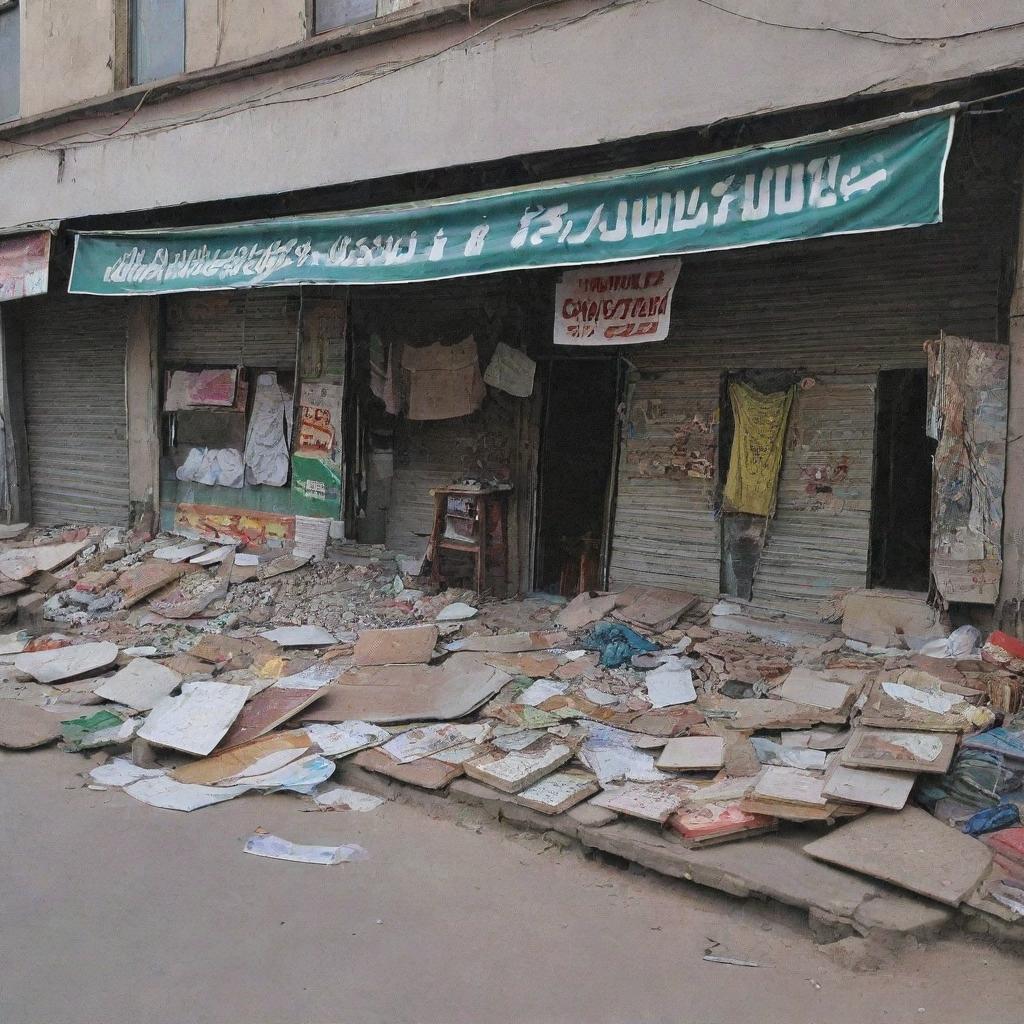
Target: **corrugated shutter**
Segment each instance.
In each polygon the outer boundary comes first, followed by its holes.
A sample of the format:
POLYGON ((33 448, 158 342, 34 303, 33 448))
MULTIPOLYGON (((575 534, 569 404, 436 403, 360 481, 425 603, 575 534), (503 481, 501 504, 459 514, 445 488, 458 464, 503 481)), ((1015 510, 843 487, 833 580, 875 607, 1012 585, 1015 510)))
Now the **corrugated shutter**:
MULTIPOLYGON (((663 349, 661 359, 642 358, 643 369, 634 371, 628 394, 629 421, 624 431, 618 481, 614 539, 610 562, 610 578, 616 583, 639 579, 704 594, 717 594, 719 575, 719 525, 709 513, 714 493, 714 476, 702 478, 686 475, 693 450, 714 452, 720 380, 716 371, 689 369, 663 349)), ((713 463, 706 470, 714 473, 713 463)))
POLYGON ((166 324, 161 358, 165 364, 197 366, 238 365, 265 368, 294 369, 296 357, 296 341, 300 304, 298 292, 291 289, 269 288, 244 291, 229 291, 206 294, 187 293, 169 296, 165 301, 166 324))
POLYGON ((769 522, 766 542, 753 581, 752 604, 802 617, 819 618, 819 608, 836 589, 863 587, 867 581, 875 419, 876 374, 822 376, 812 388, 798 391, 791 413, 780 480, 776 516, 769 522))
POLYGON ((86 297, 53 295, 23 303, 21 311, 24 395, 33 522, 41 524, 84 523, 127 525, 129 514, 128 456, 125 388, 126 323, 127 305, 124 301, 86 297))
POLYGON ((629 400, 622 438, 610 568, 613 586, 634 582, 671 583, 710 598, 719 593, 721 525, 714 517, 712 480, 671 479, 648 467, 667 457, 678 436, 693 441, 692 422, 717 410, 723 373, 746 369, 793 370, 816 379, 816 386, 799 394, 787 440, 777 517, 771 521, 753 589, 753 604, 812 618, 834 590, 866 585, 875 418, 874 385, 879 370, 926 366, 922 342, 945 331, 982 341, 998 341, 1001 265, 1006 240, 1007 196, 998 192, 1001 169, 998 158, 982 168, 977 138, 969 155, 962 145, 947 177, 948 198, 945 224, 919 229, 828 239, 685 257, 675 295, 670 336, 666 343, 630 347, 629 400), (847 473, 830 494, 808 485, 807 471, 842 472, 847 473), (658 403, 658 415, 651 419, 649 405, 658 403))

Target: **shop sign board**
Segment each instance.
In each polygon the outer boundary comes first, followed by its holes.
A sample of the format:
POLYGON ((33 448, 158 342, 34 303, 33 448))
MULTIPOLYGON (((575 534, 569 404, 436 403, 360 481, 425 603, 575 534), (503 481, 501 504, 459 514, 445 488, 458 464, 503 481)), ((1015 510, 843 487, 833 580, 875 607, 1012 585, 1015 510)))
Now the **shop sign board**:
POLYGON ((0 238, 0 302, 45 294, 48 287, 48 276, 51 236, 49 232, 37 232, 8 238, 0 238))
POLYGON ((430 201, 314 216, 199 227, 77 234, 69 291, 83 294, 130 295, 304 284, 368 284, 425 281, 521 269, 611 263, 817 237, 914 227, 942 221, 944 170, 953 132, 954 116, 947 110, 909 115, 821 134, 609 173, 430 201))
POLYGON ((555 293, 554 345, 593 346, 631 344, 664 340, 668 335, 673 291, 680 271, 681 261, 677 258, 566 271, 557 283, 555 293))

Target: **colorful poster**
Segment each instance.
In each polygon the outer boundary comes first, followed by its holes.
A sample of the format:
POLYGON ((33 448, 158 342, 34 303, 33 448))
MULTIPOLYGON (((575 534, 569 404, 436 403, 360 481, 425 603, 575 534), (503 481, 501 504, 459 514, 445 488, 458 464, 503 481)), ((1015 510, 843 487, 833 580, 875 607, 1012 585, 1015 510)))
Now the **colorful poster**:
POLYGON ((343 398, 344 386, 333 384, 302 384, 300 396, 300 423, 295 450, 296 454, 334 458, 341 441, 343 398))

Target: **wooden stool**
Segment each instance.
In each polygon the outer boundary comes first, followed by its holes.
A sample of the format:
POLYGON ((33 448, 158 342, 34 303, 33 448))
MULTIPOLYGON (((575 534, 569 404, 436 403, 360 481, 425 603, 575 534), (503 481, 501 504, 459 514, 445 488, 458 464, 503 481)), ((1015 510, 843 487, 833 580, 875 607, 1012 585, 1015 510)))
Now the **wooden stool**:
POLYGON ((499 564, 503 597, 508 585, 507 504, 510 488, 476 488, 467 486, 452 485, 431 489, 435 512, 428 553, 431 563, 431 582, 439 588, 442 577, 442 552, 447 551, 466 553, 474 559, 474 590, 480 596, 494 579, 488 580, 488 573, 493 577, 499 564))

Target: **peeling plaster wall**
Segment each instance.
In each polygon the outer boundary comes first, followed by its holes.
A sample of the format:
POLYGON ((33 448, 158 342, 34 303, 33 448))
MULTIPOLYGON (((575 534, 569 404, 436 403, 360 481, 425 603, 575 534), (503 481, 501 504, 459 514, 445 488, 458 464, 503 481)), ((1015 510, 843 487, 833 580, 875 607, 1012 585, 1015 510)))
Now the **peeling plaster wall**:
MULTIPOLYGON (((487 16, 216 87, 143 107, 125 124, 125 112, 75 121, 0 144, 0 229, 39 219, 113 213, 332 185, 684 129, 724 119, 945 81, 992 69, 1024 66, 1024 27, 1019 0, 945 0, 897 6, 886 0, 835 0, 826 7, 810 0, 722 0, 720 9, 706 0, 568 0, 519 14, 487 29, 487 16)), ((53 11, 110 6, 103 0, 23 0, 53 11)), ((58 49, 36 73, 63 82, 58 49)), ((274 16, 275 32, 295 23, 282 13, 274 16)), ((245 49, 251 24, 230 45, 245 49)), ((279 11, 293 10, 294 0, 280 0, 279 11)))
POLYGON ((114 88, 114 70, 115 6, 112 0, 21 0, 21 115, 28 116, 107 94, 114 88))

